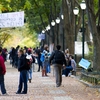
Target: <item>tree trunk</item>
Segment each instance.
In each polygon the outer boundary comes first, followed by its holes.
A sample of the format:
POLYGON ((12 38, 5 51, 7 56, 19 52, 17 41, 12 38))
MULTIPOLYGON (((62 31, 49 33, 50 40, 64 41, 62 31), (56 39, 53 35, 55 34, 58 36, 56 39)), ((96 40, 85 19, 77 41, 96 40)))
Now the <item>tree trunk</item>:
POLYGON ((85 27, 86 25, 85 37, 85 41, 90 42, 90 33, 89 28, 87 22, 86 24, 85 27))
POLYGON ((74 4, 74 0, 62 0, 63 7, 64 19, 64 23, 65 35, 64 33, 65 37, 65 48, 69 48, 70 54, 74 54, 74 35, 75 37, 74 32, 74 25, 75 21, 73 12, 74 4))
POLYGON ((98 31, 97 30, 96 17, 94 11, 94 1, 92 0, 86 0, 87 7, 87 11, 88 17, 89 27, 93 37, 94 47, 94 51, 93 64, 94 70, 99 71, 100 71, 100 42, 99 44, 100 40, 100 33, 99 35, 100 32, 98 31))

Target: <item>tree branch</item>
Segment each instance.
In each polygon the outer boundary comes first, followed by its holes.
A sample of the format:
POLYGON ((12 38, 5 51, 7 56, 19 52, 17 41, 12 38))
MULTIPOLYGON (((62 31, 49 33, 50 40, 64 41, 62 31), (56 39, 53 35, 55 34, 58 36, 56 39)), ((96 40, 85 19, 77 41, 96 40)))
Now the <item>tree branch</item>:
POLYGON ((100 8, 99 8, 95 16, 97 20, 98 15, 99 17, 100 12, 100 8))
MULTIPOLYGON (((45 25, 43 21, 42 14, 41 16, 40 12, 38 12, 43 26, 45 29, 45 25)), ((39 7, 35 0, 34 1, 34 2, 37 7, 38 9, 39 7)))

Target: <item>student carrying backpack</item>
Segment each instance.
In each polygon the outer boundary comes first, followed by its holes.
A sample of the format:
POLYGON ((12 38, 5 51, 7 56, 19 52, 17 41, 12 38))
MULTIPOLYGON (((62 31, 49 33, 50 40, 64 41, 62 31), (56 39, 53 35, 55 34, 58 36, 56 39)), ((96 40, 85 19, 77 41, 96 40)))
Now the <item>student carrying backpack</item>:
POLYGON ((25 62, 27 64, 25 64, 28 70, 32 67, 32 64, 33 60, 31 55, 26 55, 25 62))
POLYGON ((28 73, 28 77, 29 83, 31 83, 32 77, 32 63, 36 62, 35 61, 35 59, 32 54, 32 50, 30 49, 28 49, 28 51, 26 55, 26 60, 27 66, 29 69, 28 73))
POLYGON ((61 86, 62 82, 62 73, 61 75, 62 71, 61 73, 62 69, 64 63, 66 67, 66 62, 64 54, 60 51, 61 47, 62 46, 58 45, 56 46, 57 50, 52 53, 50 57, 49 62, 51 64, 53 64, 55 72, 56 82, 56 87, 57 87, 61 86))

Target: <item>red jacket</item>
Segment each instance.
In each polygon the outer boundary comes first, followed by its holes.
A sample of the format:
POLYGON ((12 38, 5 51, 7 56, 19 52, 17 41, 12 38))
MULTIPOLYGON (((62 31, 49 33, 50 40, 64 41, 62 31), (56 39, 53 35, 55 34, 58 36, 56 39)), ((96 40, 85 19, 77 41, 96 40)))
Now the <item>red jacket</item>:
POLYGON ((6 73, 6 69, 4 61, 4 59, 0 54, 0 68, 1 66, 0 70, 1 68, 2 70, 0 74, 4 74, 3 75, 6 73))

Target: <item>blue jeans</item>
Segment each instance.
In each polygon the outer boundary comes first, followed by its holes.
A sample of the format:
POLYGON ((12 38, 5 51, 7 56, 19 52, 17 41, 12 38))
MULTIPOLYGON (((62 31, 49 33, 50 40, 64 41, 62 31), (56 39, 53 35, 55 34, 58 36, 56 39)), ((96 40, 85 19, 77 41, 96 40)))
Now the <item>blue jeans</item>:
POLYGON ((32 79, 32 67, 31 67, 28 72, 28 79, 32 79))
POLYGON ((23 92, 26 93, 27 93, 27 87, 28 89, 27 82, 28 78, 27 80, 28 76, 28 74, 27 70, 24 70, 20 72, 20 76, 19 81, 18 91, 16 92, 21 93, 22 91, 23 85, 24 83, 24 87, 23 92))
POLYGON ((37 57, 38 67, 38 71, 40 71, 40 66, 42 69, 42 63, 39 57, 37 57))
POLYGON ((49 73, 51 72, 51 69, 49 63, 46 69, 46 72, 49 73))
POLYGON ((0 75, 0 86, 2 94, 5 94, 6 92, 4 81, 4 75, 0 75))
POLYGON ((68 76, 69 73, 71 73, 69 72, 73 70, 72 66, 67 66, 66 69, 63 70, 62 73, 63 74, 66 76, 68 76))

